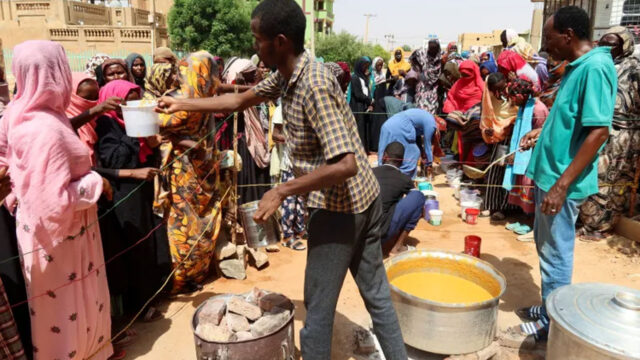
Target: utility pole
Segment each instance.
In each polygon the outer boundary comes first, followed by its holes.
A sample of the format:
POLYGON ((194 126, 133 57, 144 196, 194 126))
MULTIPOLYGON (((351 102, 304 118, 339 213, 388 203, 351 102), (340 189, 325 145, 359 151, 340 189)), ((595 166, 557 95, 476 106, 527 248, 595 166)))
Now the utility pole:
POLYGON ((363 41, 365 44, 368 43, 369 27, 369 21, 371 17, 375 17, 378 15, 374 14, 364 14, 365 18, 366 16, 366 20, 365 31, 363 41))

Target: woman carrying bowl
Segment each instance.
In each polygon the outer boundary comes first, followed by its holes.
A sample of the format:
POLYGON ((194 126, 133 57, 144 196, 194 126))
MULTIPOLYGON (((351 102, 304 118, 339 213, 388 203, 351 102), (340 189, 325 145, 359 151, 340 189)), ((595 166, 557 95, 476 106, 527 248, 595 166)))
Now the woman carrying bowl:
MULTIPOLYGON (((160 225, 161 219, 153 214, 152 207, 154 195, 154 190, 152 181, 159 172, 156 162, 156 149, 160 143, 156 136, 145 138, 133 138, 126 135, 122 111, 118 108, 105 114, 97 119, 96 131, 98 138, 96 149, 99 166, 113 170, 115 175, 108 178, 113 188, 113 203, 105 204, 110 209, 116 203, 120 203, 102 221, 111 222, 105 237, 105 247, 115 254, 134 244, 151 232, 151 237, 137 245, 120 257, 107 268, 110 281, 118 290, 116 295, 122 295, 122 309, 115 308, 116 312, 127 314, 136 313, 161 285, 168 272, 169 262, 166 233, 160 225), (124 176, 136 174, 136 178, 124 176), (156 225, 161 227, 152 232, 156 225)), ((99 102, 115 96, 124 99, 124 103, 141 99, 141 90, 139 86, 126 80, 113 80, 100 89, 99 102)), ((161 315, 151 306, 145 313, 145 320, 153 320, 161 315)))

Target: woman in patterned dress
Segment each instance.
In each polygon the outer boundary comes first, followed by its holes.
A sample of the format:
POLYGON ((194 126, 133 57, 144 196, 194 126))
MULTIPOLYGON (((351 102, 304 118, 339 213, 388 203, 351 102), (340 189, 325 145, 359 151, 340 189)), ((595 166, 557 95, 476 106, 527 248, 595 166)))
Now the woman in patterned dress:
POLYGON ((633 190, 629 184, 633 183, 640 153, 640 87, 640 62, 634 55, 634 38, 626 27, 617 26, 609 29, 600 41, 600 46, 611 46, 618 77, 618 87, 611 134, 608 142, 600 156, 598 168, 600 187, 598 194, 593 195, 585 201, 581 207, 580 219, 583 224, 581 231, 583 239, 595 240, 600 239, 612 232, 626 209, 636 204, 629 204, 629 196, 633 190))
MULTIPOLYGON (((168 185, 169 192, 158 204, 164 208, 168 231, 173 266, 178 268, 174 275, 172 293, 190 292, 201 288, 202 283, 208 275, 221 222, 221 216, 219 202, 221 197, 219 175, 215 162, 216 152, 209 148, 209 141, 196 143, 208 133, 207 128, 211 115, 207 113, 191 112, 178 112, 170 115, 161 115, 161 134, 171 142, 164 142, 161 148, 163 173, 161 175, 162 182, 168 185), (197 244, 197 248, 189 255, 192 247, 197 244), (194 146, 194 149, 185 154, 186 150, 194 146)), ((181 84, 178 96, 189 98, 200 98, 213 96, 218 85, 218 67, 210 53, 200 51, 189 55, 179 63, 181 84)))
POLYGON ((419 81, 416 88, 416 97, 415 102, 416 106, 432 114, 436 114, 439 106, 438 99, 439 78, 442 70, 441 53, 440 45, 438 40, 430 40, 427 49, 420 49, 415 51, 411 57, 411 59, 414 69, 419 73, 419 81))

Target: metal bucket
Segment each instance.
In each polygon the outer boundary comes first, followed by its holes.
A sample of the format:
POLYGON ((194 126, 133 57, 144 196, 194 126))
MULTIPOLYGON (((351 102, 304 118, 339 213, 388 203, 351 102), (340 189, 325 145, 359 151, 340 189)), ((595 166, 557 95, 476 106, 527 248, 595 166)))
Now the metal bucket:
POLYGON ((254 248, 266 247, 278 243, 278 225, 275 216, 271 216, 265 223, 261 224, 256 223, 253 219, 253 217, 258 208, 259 201, 256 201, 244 204, 239 207, 240 218, 245 234, 247 246, 254 248))
MULTIPOLYGON (((293 360, 295 355, 294 328, 295 306, 291 302, 291 315, 286 324, 273 333, 262 337, 244 341, 228 343, 209 342, 202 339, 195 333, 198 323, 198 315, 202 308, 206 303, 206 301, 196 309, 192 319, 192 330, 194 334, 196 350, 197 360, 253 360, 257 359, 264 360, 293 360)), ((211 297, 208 301, 216 299, 229 299, 234 294, 224 294, 211 297)))
POLYGON ((487 347, 493 342, 497 328, 497 321, 499 300, 506 289, 506 278, 489 263, 464 254, 442 251, 415 250, 401 254, 386 261, 385 268, 390 281, 401 275, 418 271, 436 271, 457 276, 473 282, 481 286, 491 293, 494 297, 487 301, 469 304, 457 304, 436 302, 416 297, 401 290, 390 284, 392 301, 396 310, 405 343, 418 349, 429 352, 449 355, 473 353, 487 347))

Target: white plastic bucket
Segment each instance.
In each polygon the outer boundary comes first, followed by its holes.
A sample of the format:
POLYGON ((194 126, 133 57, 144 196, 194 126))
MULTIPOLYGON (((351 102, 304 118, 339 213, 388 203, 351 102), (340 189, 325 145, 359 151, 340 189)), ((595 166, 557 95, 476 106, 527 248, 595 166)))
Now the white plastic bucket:
POLYGON ((429 211, 430 220, 429 221, 432 225, 437 226, 439 226, 440 225, 442 220, 443 212, 442 210, 435 210, 435 209, 429 211))
POLYGON ((138 138, 142 137, 146 137, 159 134, 159 116, 154 110, 157 105, 156 101, 131 101, 127 102, 127 105, 121 105, 122 112, 125 124, 126 134, 130 137, 138 138))

